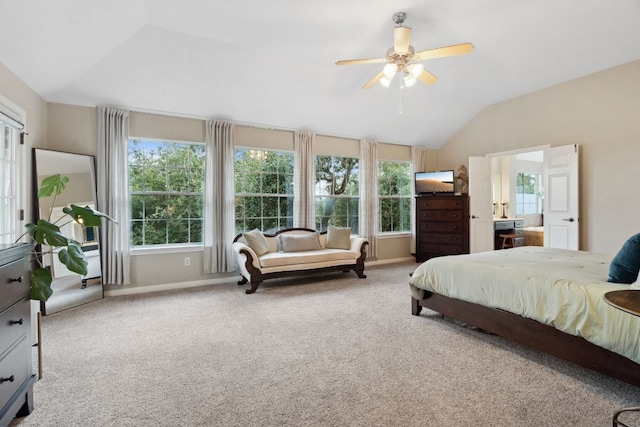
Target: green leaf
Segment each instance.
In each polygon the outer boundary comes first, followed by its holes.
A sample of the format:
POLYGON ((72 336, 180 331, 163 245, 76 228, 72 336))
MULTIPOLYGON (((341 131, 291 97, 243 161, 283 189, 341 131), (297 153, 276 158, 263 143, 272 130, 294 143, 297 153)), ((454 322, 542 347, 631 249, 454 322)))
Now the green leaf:
POLYGON ((38 199, 51 196, 55 192, 56 195, 60 195, 64 190, 69 182, 69 177, 61 176, 60 174, 56 174, 43 179, 42 183, 38 192, 38 199))
POLYGON ((116 222, 107 215, 101 212, 97 211, 93 209, 88 206, 82 207, 72 204, 71 203, 70 207, 63 208, 63 212, 68 215, 72 217, 75 221, 82 224, 87 227, 96 226, 101 226, 102 224, 101 219, 104 218, 109 221, 116 222))
POLYGON ((79 243, 73 240, 69 240, 67 249, 62 249, 58 254, 59 259, 69 270, 84 276, 88 273, 88 263, 79 243))
POLYGON ((39 219, 36 225, 31 223, 26 225, 27 230, 32 239, 38 243, 56 247, 63 246, 67 246, 69 239, 62 234, 59 227, 43 219, 39 219))
POLYGON ((54 291, 51 289, 52 277, 50 269, 46 268, 37 268, 32 271, 30 282, 31 287, 30 294, 30 298, 34 300, 47 301, 54 291))

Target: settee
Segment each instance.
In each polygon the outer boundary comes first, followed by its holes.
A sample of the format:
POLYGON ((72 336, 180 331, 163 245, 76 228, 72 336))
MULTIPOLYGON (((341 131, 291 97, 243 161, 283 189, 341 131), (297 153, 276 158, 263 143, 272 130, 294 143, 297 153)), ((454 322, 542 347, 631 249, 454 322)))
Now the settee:
POLYGON ((250 284, 250 289, 245 290, 247 294, 254 293, 264 280, 278 277, 308 275, 329 271, 353 271, 361 278, 366 278, 364 261, 366 257, 367 239, 350 235, 351 229, 330 226, 326 232, 320 232, 305 228, 291 228, 280 230, 272 234, 262 233, 258 230, 240 234, 235 237, 232 248, 236 256, 242 278, 237 285, 250 284))

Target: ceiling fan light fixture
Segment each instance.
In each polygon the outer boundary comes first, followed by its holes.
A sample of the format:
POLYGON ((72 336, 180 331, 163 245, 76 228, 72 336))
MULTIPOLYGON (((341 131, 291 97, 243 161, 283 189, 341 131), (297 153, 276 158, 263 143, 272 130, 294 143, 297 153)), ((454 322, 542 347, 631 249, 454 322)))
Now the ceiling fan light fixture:
POLYGON ((416 77, 411 73, 405 73, 404 78, 403 76, 405 88, 406 87, 410 87, 414 85, 417 81, 416 77))
POLYGON ((388 88, 389 87, 392 80, 392 78, 385 76, 379 80, 380 84, 386 88, 388 88))
POLYGON ((395 63, 387 63, 383 68, 383 72, 385 76, 391 79, 393 78, 397 71, 398 67, 395 63))
POLYGON ((424 69, 424 68, 423 64, 419 63, 415 64, 413 64, 409 66, 410 72, 413 77, 417 79, 422 73, 424 69))

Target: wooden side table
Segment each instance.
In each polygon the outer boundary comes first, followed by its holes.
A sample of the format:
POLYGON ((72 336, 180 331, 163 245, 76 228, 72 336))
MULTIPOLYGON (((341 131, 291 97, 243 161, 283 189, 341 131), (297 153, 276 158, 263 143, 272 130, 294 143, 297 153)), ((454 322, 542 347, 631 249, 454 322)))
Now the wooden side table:
MULTIPOLYGON (((640 290, 618 290, 616 291, 611 291, 604 294, 603 298, 608 304, 616 308, 633 315, 640 316, 640 290)), ((640 412, 640 407, 631 407, 629 408, 625 408, 618 410, 614 413, 612 421, 613 423, 613 427, 630 427, 617 419, 623 412, 640 412)))

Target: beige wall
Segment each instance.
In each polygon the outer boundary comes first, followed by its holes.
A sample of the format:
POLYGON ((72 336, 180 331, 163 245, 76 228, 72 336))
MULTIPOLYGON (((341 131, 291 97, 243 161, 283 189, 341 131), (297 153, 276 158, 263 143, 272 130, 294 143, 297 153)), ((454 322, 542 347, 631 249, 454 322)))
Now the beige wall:
MULTIPOLYGON (((197 249, 192 251, 172 253, 159 253, 152 250, 134 253, 131 263, 131 287, 135 287, 192 282, 198 282, 229 277, 229 274, 203 275, 203 252, 197 249), (190 266, 186 267, 183 262, 185 257, 190 257, 190 266)), ((50 103, 48 107, 48 136, 50 149, 87 154, 97 154, 97 108, 50 103)), ((205 120, 183 118, 136 112, 130 112, 130 132, 132 136, 182 141, 203 142, 205 137, 205 120)), ((294 131, 259 128, 239 125, 235 127, 234 141, 237 146, 293 151, 294 147, 294 131)), ((332 136, 317 135, 317 154, 359 157, 359 140, 332 136)), ((409 238, 406 234, 384 238, 384 245, 379 245, 379 260, 389 260, 410 257, 409 238)), ((391 160, 410 161, 411 147, 388 144, 379 144, 380 159, 391 160)), ((436 157, 434 152, 432 159, 434 166, 436 157)), ((107 291, 118 287, 106 287, 107 291)))
POLYGON ((580 249, 600 252, 615 253, 629 236, 640 231, 640 199, 635 188, 639 178, 638 163, 640 156, 640 60, 494 105, 483 110, 439 151, 439 168, 456 168, 461 164, 468 164, 468 156, 481 156, 490 153, 543 145, 557 146, 576 143, 580 146, 580 249))

